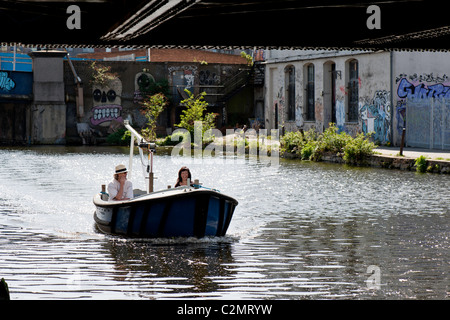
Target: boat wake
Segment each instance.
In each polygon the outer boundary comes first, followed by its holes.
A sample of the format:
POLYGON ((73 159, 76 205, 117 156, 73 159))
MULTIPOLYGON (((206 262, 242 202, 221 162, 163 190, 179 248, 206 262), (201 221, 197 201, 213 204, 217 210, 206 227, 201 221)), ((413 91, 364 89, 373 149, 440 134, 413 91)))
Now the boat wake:
MULTIPOLYGON (((124 237, 119 235, 115 235, 105 234, 105 237, 109 240, 113 242, 119 243, 134 244, 142 244, 158 246, 166 246, 181 245, 222 244, 230 244, 238 242, 239 238, 228 235, 222 236, 221 237, 215 236, 206 236, 201 238, 193 237, 184 237, 162 238, 134 238, 124 237)), ((102 231, 98 231, 99 233, 102 231)))

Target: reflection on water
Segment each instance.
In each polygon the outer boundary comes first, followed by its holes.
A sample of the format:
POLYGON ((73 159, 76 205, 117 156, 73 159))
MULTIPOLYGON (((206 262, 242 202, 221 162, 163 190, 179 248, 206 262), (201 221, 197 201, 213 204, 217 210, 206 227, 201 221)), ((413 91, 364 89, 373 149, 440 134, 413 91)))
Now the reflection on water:
MULTIPOLYGON (((219 238, 190 239, 127 239, 100 234, 94 226, 92 196, 111 178, 114 166, 120 163, 128 164, 128 148, 52 147, 0 148, 0 277, 7 279, 12 299, 172 299, 180 298, 225 299, 444 299, 448 298, 449 230, 450 176, 436 175, 283 160, 275 167, 254 159, 223 164, 208 158, 189 165, 194 177, 203 183, 236 198, 239 202, 227 235, 219 238), (375 288, 368 286, 367 281, 375 276, 367 271, 370 265, 379 269, 379 285, 375 288)), ((159 189, 175 182, 180 163, 172 160, 168 153, 161 152, 155 158, 155 188, 159 189)), ((131 177, 136 188, 146 188, 137 155, 133 161, 134 172, 131 177)))

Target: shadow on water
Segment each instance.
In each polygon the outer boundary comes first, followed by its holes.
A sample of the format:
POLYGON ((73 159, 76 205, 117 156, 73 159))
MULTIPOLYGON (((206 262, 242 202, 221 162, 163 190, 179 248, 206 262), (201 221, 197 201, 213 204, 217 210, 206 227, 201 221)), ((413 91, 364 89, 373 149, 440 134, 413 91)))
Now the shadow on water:
MULTIPOLYGON (((171 297, 202 297, 207 296, 214 297, 219 295, 214 293, 218 291, 220 286, 213 279, 220 277, 231 277, 233 272, 227 269, 226 265, 233 262, 232 249, 232 242, 228 239, 175 239, 137 240, 111 239, 102 245, 110 252, 115 264, 115 272, 119 274, 128 275, 132 274, 133 281, 138 281, 141 288, 140 297, 157 297, 169 293, 171 297)), ((131 280, 125 277, 123 281, 128 282, 131 280)))

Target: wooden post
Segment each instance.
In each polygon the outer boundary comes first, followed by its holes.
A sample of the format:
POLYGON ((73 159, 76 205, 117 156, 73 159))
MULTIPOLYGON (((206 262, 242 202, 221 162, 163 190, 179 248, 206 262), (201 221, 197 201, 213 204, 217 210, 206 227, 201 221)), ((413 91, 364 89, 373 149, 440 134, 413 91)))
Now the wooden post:
POLYGON ((149 162, 149 193, 153 192, 154 186, 153 187, 154 182, 153 165, 153 153, 149 148, 148 152, 149 162))
POLYGON ((134 151, 134 144, 135 136, 134 132, 131 132, 130 147, 129 158, 128 175, 128 176, 131 180, 132 174, 132 167, 134 151))
POLYGON ((149 175, 149 193, 153 192, 153 181, 154 177, 153 176, 153 172, 150 172, 149 175))
POLYGON ((106 197, 106 185, 102 184, 101 187, 102 192, 101 197, 101 199, 105 201, 107 200, 106 197))
POLYGON ((431 109, 430 126, 430 138, 429 145, 430 143, 429 149, 433 149, 434 143, 434 132, 433 128, 434 122, 434 98, 432 98, 431 101, 431 109))
POLYGON ((402 134, 400 149, 400 155, 403 156, 403 150, 404 144, 405 134, 406 130, 405 127, 403 127, 402 134))

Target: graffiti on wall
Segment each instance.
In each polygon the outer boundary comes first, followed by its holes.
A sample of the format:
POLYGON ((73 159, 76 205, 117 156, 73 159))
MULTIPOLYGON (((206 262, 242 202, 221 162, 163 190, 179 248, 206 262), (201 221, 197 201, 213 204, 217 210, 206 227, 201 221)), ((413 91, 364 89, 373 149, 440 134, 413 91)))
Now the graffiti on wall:
POLYGON ((199 84, 202 85, 216 85, 220 83, 220 77, 214 72, 210 72, 209 70, 203 71, 203 70, 199 72, 199 84))
POLYGON ((406 74, 401 74, 396 78, 397 88, 397 95, 398 99, 396 107, 396 112, 397 128, 399 135, 402 131, 403 127, 405 127, 406 113, 406 99, 424 100, 434 98, 440 99, 443 98, 450 99, 450 85, 449 78, 446 74, 442 76, 430 74, 424 74, 420 75, 414 74, 409 76, 406 74))
POLYGON ((198 75, 197 66, 193 65, 184 65, 182 66, 171 66, 168 68, 169 74, 169 83, 172 87, 172 99, 175 104, 180 102, 180 100, 188 98, 184 90, 189 90, 192 94, 194 91, 194 87, 195 79, 198 75))
POLYGON ((184 66, 172 66, 168 68, 169 74, 169 83, 173 86, 182 85, 186 88, 192 92, 193 90, 195 78, 197 74, 197 66, 186 65, 184 66))
POLYGON ((391 113, 390 92, 385 90, 380 90, 375 92, 374 96, 371 102, 360 107, 360 115, 362 122, 362 132, 366 133, 374 132, 374 140, 384 143, 389 142, 390 138, 391 126, 391 113))
POLYGON ((14 81, 9 76, 8 72, 6 72, 2 71, 1 73, 0 71, 0 90, 6 91, 10 91, 15 88, 16 85, 14 81))
POLYGON ((149 73, 145 72, 140 72, 135 75, 134 87, 135 89, 133 102, 135 103, 139 103, 143 100, 142 91, 148 91, 150 87, 152 82, 156 82, 153 76, 149 73))
POLYGON ((33 75, 31 72, 13 71, 0 71, 0 94, 15 95, 31 95, 33 91, 33 75))
POLYGON ((406 78, 402 78, 398 85, 397 93, 398 97, 402 99, 407 98, 417 99, 440 98, 450 98, 450 86, 447 86, 442 83, 432 84, 434 85, 428 85, 421 83, 416 84, 409 81, 406 78))
POLYGON ((345 109, 344 100, 338 99, 340 100, 336 100, 336 125, 341 133, 345 128, 345 109))
POLYGON ((91 124, 95 126, 99 125, 105 127, 111 126, 112 122, 123 122, 122 115, 121 95, 122 93, 122 83, 120 79, 116 78, 104 86, 94 85, 93 88, 93 100, 92 117, 90 118, 91 124))
POLYGON ((194 85, 194 81, 195 77, 193 72, 190 70, 185 70, 184 75, 184 77, 186 85, 186 89, 187 89, 192 92, 193 90, 194 85))

